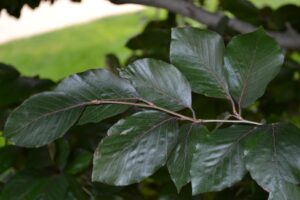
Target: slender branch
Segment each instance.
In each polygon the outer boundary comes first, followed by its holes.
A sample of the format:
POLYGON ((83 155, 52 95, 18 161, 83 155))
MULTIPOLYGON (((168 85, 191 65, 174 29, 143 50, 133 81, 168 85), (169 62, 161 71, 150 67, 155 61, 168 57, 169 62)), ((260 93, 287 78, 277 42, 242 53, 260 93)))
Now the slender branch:
MULTIPOLYGON (((216 13, 209 12, 201 8, 196 6, 192 3, 188 1, 180 0, 110 0, 110 2, 117 4, 124 4, 129 3, 149 6, 166 9, 172 12, 177 13, 182 15, 193 19, 207 25, 211 27, 215 27, 225 18, 227 18, 227 24, 228 27, 241 33, 245 33, 253 31, 257 28, 256 27, 246 22, 242 21, 238 19, 234 19, 228 18, 223 14, 218 12, 216 13)), ((300 50, 300 34, 295 31, 288 30, 285 32, 278 32, 268 31, 268 34, 274 38, 283 48, 295 50, 300 50)))
POLYGON ((263 125, 260 123, 247 120, 221 120, 213 119, 211 120, 200 120, 200 123, 231 123, 248 124, 259 125, 263 125))
MULTIPOLYGON (((104 99, 106 100, 93 100, 89 102, 85 103, 85 105, 92 105, 111 104, 128 105, 158 110, 176 117, 181 120, 189 121, 195 123, 219 123, 217 122, 226 123, 240 123, 257 125, 261 125, 261 124, 256 122, 245 120, 227 120, 207 119, 196 119, 195 115, 193 113, 193 118, 189 117, 173 111, 160 107, 156 105, 151 102, 147 101, 146 100, 137 98, 139 100, 147 103, 129 102, 117 100, 110 100, 104 99)), ((129 98, 132 99, 136 99, 134 98, 129 98)))
POLYGON ((196 121, 192 118, 184 115, 182 115, 178 113, 161 107, 157 106, 152 103, 152 105, 147 104, 143 103, 126 102, 122 101, 104 100, 92 100, 90 103, 90 105, 108 104, 113 104, 128 105, 140 107, 144 108, 148 108, 158 110, 169 114, 177 117, 182 120, 185 120, 194 122, 196 121))

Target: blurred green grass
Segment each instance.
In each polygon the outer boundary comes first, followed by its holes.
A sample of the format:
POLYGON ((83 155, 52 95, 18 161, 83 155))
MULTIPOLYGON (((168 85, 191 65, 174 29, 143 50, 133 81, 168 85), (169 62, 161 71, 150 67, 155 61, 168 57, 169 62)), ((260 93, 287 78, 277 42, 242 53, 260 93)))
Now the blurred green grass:
POLYGON ((251 0, 251 2, 253 2, 256 6, 260 7, 260 8, 265 6, 269 6, 275 9, 283 5, 287 4, 291 4, 300 5, 300 1, 298 0, 251 0))
POLYGON ((5 146, 5 140, 3 136, 2 138, 2 134, 3 134, 0 130, 0 148, 4 146, 5 146))
POLYGON ((103 67, 105 60, 105 54, 112 52, 117 54, 121 59, 125 59, 129 55, 129 51, 125 46, 126 40, 138 33, 143 27, 147 18, 153 18, 155 10, 150 9, 140 12, 105 18, 80 25, 76 25, 59 30, 36 36, 7 43, 0 46, 0 61, 5 63, 14 65, 22 74, 30 76, 39 75, 44 78, 50 78, 54 80, 60 79, 74 73, 86 70, 86 69, 103 67))
MULTIPOLYGON (((105 54, 110 53, 116 53, 123 61, 129 54, 129 50, 124 46, 128 39, 141 31, 147 19, 154 19, 157 15, 157 9, 148 9, 137 13, 126 14, 121 16, 115 16, 101 19, 84 24, 69 27, 29 38, 14 41, 6 44, 0 45, 0 62, 14 65, 23 74, 29 76, 38 75, 43 78, 49 78, 54 80, 58 80, 74 73, 83 71, 87 69, 103 67, 105 64, 105 54)), ((300 5, 300 0, 250 0, 260 7, 269 5, 275 8, 284 4, 293 3, 300 5)), ((205 5, 207 9, 212 11, 216 9, 217 0, 208 0, 205 5)), ((161 12, 162 16, 166 12, 161 12)))

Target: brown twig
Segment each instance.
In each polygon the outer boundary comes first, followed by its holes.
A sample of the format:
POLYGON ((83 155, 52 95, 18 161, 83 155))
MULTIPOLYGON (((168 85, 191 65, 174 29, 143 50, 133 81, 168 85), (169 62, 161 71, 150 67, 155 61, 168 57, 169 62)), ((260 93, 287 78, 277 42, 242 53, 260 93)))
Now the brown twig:
POLYGON ((143 108, 147 108, 157 110, 168 114, 176 117, 180 120, 189 121, 193 123, 220 123, 218 122, 225 123, 240 123, 244 124, 261 125, 261 123, 251 121, 243 119, 233 120, 228 120, 208 119, 196 119, 195 115, 193 113, 193 117, 189 117, 173 111, 160 107, 156 105, 151 102, 147 101, 146 100, 137 98, 140 102, 141 101, 145 103, 133 102, 129 102, 117 100, 109 100, 105 99, 101 100, 93 100, 85 104, 86 105, 94 105, 109 104, 113 104, 126 105, 135 106, 143 108))
MULTIPOLYGON (((206 25, 212 27, 216 27, 219 23, 222 20, 227 17, 225 15, 219 12, 213 13, 214 12, 209 12, 201 8, 196 6, 192 3, 188 1, 180 0, 110 0, 110 2, 117 4, 127 4, 127 3, 143 5, 166 9, 172 12, 188 17, 206 25)), ((282 47, 286 49, 296 50, 300 50, 300 34, 294 31, 286 30, 288 31, 282 32, 267 31, 267 33, 275 39, 280 45, 282 47)), ((257 28, 256 27, 246 22, 242 21, 238 19, 228 18, 227 23, 227 27, 232 29, 241 33, 245 33, 253 31, 257 28)))

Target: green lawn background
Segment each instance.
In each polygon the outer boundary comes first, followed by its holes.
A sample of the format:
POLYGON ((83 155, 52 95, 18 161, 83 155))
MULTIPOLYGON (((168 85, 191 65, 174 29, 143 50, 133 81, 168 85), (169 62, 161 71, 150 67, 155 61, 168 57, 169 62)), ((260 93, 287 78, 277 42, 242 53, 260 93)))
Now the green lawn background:
POLYGON ((74 26, 25 39, 14 41, 0 46, 0 61, 13 65, 20 70, 22 74, 30 76, 39 75, 44 78, 50 78, 54 80, 60 79, 72 73, 79 72, 91 68, 103 67, 105 54, 112 52, 117 54, 121 59, 125 59, 129 54, 129 50, 126 49, 125 44, 128 38, 139 32, 143 27, 147 18, 154 16, 154 10, 147 10, 147 11, 105 18, 88 23, 74 26))
MULTIPOLYGON (((83 71, 87 69, 94 68, 104 67, 104 56, 108 53, 115 53, 123 60, 129 55, 129 51, 125 46, 126 41, 134 35, 140 32, 148 19, 152 19, 163 16, 165 12, 160 11, 161 15, 157 16, 157 9, 148 9, 140 12, 105 18, 80 25, 73 26, 29 38, 14 41, 6 44, 0 45, 0 62, 14 65, 23 74, 29 76, 39 75, 43 78, 49 78, 54 80, 58 80, 74 73, 83 71)), ((292 3, 300 4, 300 0, 251 0, 258 6, 270 5, 275 8, 283 4, 292 3)), ((214 10, 217 4, 217 0, 207 0, 205 5, 207 9, 214 10)))

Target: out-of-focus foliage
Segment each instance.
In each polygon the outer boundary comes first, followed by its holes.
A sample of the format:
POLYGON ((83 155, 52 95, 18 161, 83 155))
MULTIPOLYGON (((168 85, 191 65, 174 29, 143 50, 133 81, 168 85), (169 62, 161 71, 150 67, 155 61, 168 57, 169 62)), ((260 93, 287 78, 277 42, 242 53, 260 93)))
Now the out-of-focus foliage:
MULTIPOLYGON (((1 0, 0 3, 0 13, 1 11, 2 10, 6 10, 9 14, 18 18, 20 17, 22 8, 26 5, 27 5, 31 8, 35 8, 39 6, 41 2, 46 1, 52 3, 56 2, 54 1, 60 1, 58 0, 1 0)), ((82 0, 71 0, 71 1, 75 2, 79 2, 82 0)))
POLYGON ((219 5, 222 10, 228 11, 232 14, 237 18, 241 20, 245 21, 257 26, 264 26, 266 29, 278 31, 283 31, 288 28, 292 28, 300 33, 300 24, 299 20, 300 14, 300 7, 297 5, 290 4, 274 9, 270 7, 266 6, 261 9, 257 8, 254 4, 249 1, 245 0, 218 0, 220 1, 219 5))

